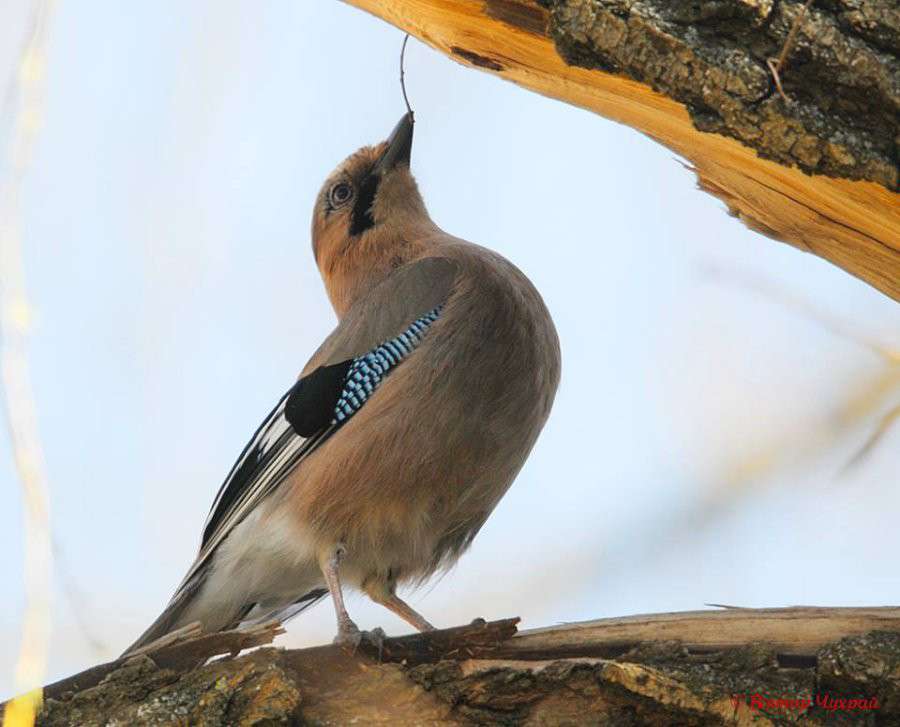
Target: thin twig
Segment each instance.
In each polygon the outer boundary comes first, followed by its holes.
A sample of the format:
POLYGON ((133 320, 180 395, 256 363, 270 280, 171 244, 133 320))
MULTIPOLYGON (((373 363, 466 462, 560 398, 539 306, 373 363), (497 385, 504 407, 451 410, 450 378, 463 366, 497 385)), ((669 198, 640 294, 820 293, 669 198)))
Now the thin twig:
POLYGON ((400 58, 400 83, 404 101, 408 111, 411 116, 414 116, 413 111, 409 102, 405 85, 405 75, 404 64, 406 47, 410 37, 409 34, 406 34, 402 44, 400 58))
POLYGON ((68 602, 75 620, 75 624, 90 649, 96 657, 101 657, 109 653, 109 646, 105 641, 96 635, 89 622, 87 602, 79 586, 76 578, 69 567, 64 549, 54 535, 52 541, 53 562, 60 587, 68 602))
MULTIPOLYGON (((887 368, 883 382, 875 388, 879 395, 854 418, 844 417, 849 424, 868 413, 868 409, 874 408, 875 402, 885 401, 897 392, 897 374, 892 372, 900 372, 900 350, 882 343, 861 333, 852 325, 818 309, 800 297, 778 287, 762 278, 755 277, 749 274, 710 265, 704 269, 706 273, 722 280, 728 279, 758 293, 817 322, 833 334, 862 346, 881 358, 887 368)), ((856 454, 847 462, 842 471, 846 473, 866 459, 896 422, 900 420, 900 405, 894 405, 881 419, 873 432, 856 454)))
POLYGON ((816 322, 834 335, 868 349, 890 367, 900 367, 900 349, 881 342, 859 331, 859 327, 817 307, 807 300, 761 276, 711 262, 703 264, 699 269, 700 273, 719 283, 726 282, 732 283, 759 294, 791 311, 816 322))
POLYGON ((882 416, 875 429, 866 441, 844 466, 843 471, 846 474, 864 461, 874 450, 894 424, 900 420, 900 404, 892 408, 882 416))
POLYGON ((788 56, 796 41, 796 37, 801 23, 814 0, 807 0, 795 19, 790 29, 777 59, 773 58, 769 58, 766 62, 769 69, 773 76, 777 89, 785 102, 790 104, 790 100, 783 89, 780 74, 786 64, 788 56))

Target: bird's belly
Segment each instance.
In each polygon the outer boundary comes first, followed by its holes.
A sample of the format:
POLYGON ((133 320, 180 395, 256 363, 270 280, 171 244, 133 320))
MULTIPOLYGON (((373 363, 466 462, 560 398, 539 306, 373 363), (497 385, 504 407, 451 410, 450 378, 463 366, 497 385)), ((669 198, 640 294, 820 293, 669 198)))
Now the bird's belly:
POLYGON ((342 582, 357 589, 365 589, 366 585, 374 581, 391 582, 403 581, 426 573, 434 552, 435 539, 426 535, 398 531, 370 524, 370 526, 354 533, 346 541, 346 552, 340 568, 342 582))
POLYGON ((361 412, 299 467, 283 497, 290 505, 297 523, 317 532, 317 542, 346 546, 341 579, 349 585, 359 586, 374 576, 393 581, 426 576, 448 555, 462 551, 508 487, 530 447, 530 422, 517 428, 503 425, 512 418, 494 410, 490 416, 465 411, 449 408, 435 412, 422 412, 411 402, 389 398, 394 385, 407 373, 401 370, 384 386, 384 396, 373 397, 361 412), (505 436, 501 441, 494 432, 501 428, 505 436))

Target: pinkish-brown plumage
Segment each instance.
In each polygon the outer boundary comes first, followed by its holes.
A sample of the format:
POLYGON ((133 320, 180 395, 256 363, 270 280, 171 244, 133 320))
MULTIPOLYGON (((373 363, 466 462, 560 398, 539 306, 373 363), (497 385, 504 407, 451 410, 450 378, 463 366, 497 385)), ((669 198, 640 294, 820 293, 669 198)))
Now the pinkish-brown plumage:
MULTIPOLYGON (((352 637, 356 628, 344 609, 339 584, 356 586, 421 629, 430 625, 394 595, 397 583, 420 582, 455 559, 466 548, 521 469, 550 412, 561 369, 556 331, 539 293, 518 269, 496 253, 446 234, 431 221, 407 164, 413 120, 407 115, 387 143, 361 149, 340 165, 324 184, 313 215, 313 252, 340 323, 303 369, 298 387, 310 390, 321 373, 338 369, 405 331, 413 321, 440 306, 440 312, 418 344, 390 372, 350 419, 306 440, 270 417, 272 436, 258 434, 252 444, 265 453, 277 434, 299 448, 300 460, 279 479, 254 471, 243 481, 234 469, 215 504, 199 556, 166 612, 131 649, 197 619, 207 631, 226 628, 242 621, 292 615, 330 590, 336 606, 340 637, 352 637)), ((302 404, 319 401, 304 392, 292 395, 302 404)))

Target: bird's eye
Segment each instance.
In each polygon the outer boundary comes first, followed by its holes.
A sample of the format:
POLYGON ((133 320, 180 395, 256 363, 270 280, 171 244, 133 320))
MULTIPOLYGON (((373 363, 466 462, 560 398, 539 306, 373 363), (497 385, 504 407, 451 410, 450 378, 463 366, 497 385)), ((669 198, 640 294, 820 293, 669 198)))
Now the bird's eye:
POLYGON ((353 195, 353 189, 350 184, 341 181, 333 186, 330 192, 330 200, 333 206, 339 206, 344 204, 350 200, 353 195))

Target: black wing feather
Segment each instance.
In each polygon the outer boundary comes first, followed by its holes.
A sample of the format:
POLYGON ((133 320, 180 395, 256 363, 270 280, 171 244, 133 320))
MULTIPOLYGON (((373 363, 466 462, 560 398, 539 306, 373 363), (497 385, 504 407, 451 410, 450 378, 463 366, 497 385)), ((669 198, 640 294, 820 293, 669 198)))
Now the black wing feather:
POLYGON ((222 484, 217 493, 206 522, 200 547, 206 544, 222 517, 232 506, 240 493, 253 478, 254 474, 258 471, 266 452, 274 448, 265 444, 266 438, 278 424, 286 400, 291 393, 292 389, 281 397, 276 406, 266 417, 246 445, 222 484))
POLYGON ((334 416, 335 406, 342 392, 352 360, 347 360, 333 365, 320 367, 307 376, 298 381, 288 394, 284 409, 284 416, 297 434, 304 437, 310 437, 331 423, 334 416))
MULTIPOLYGON (((299 444, 298 439, 311 440, 327 430, 333 419, 335 405, 340 396, 343 384, 352 361, 348 360, 334 365, 321 367, 296 382, 282 397, 257 430, 232 468, 219 490, 204 528, 201 548, 206 545, 225 517, 246 494, 250 487, 266 469, 273 467, 279 458, 287 454, 287 450, 299 444)), ((276 472, 287 471, 286 463, 280 463, 276 472)), ((295 455, 301 454, 307 448, 299 448, 295 455)))

